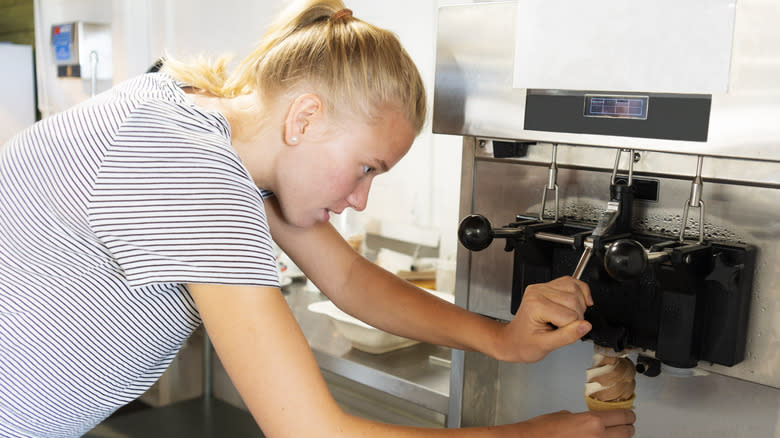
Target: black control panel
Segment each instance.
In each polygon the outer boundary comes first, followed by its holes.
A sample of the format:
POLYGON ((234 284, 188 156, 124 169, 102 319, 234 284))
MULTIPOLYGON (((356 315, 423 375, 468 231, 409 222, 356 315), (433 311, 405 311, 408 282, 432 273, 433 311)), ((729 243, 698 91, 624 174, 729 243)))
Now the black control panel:
POLYGON ((557 90, 528 89, 526 93, 524 129, 538 131, 619 136, 628 137, 707 142, 711 104, 711 94, 678 94, 557 90))

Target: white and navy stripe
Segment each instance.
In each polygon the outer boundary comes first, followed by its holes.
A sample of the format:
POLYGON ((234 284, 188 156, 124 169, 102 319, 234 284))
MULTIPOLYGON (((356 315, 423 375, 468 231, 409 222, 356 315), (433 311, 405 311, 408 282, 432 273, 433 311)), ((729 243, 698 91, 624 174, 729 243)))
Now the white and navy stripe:
POLYGON ((39 122, 11 139, 0 152, 0 437, 75 437, 83 434, 122 405, 138 397, 159 378, 193 330, 201 323, 198 313, 184 283, 206 283, 253 285, 278 287, 278 276, 262 199, 271 193, 258 190, 230 144, 230 127, 222 115, 193 106, 179 86, 164 74, 150 74, 131 80, 75 108, 39 122))

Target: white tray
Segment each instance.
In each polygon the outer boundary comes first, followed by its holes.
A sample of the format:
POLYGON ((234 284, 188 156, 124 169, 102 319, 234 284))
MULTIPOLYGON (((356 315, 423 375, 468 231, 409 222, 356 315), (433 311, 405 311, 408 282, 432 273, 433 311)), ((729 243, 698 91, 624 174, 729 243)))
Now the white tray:
MULTIPOLYGON (((309 304, 308 309, 313 312, 329 316, 340 333, 352 343, 353 348, 373 354, 380 354, 406 347, 419 343, 418 341, 394 335, 374 327, 340 310, 330 301, 322 301, 309 304)), ((454 296, 449 293, 443 293, 425 289, 429 292, 449 302, 454 302, 454 296)))

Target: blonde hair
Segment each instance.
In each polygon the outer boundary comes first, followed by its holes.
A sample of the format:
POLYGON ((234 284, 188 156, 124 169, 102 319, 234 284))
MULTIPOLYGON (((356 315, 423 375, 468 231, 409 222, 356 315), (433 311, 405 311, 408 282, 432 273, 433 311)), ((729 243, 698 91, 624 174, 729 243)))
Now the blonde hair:
POLYGON ((341 0, 308 0, 289 8, 274 21, 256 48, 229 75, 227 69, 229 58, 223 57, 212 62, 202 58, 189 64, 171 59, 166 60, 163 70, 176 79, 220 97, 233 97, 258 90, 263 99, 272 99, 293 91, 301 91, 307 87, 313 87, 328 109, 335 112, 345 108, 360 112, 370 120, 378 116, 379 111, 388 107, 396 108, 404 113, 417 134, 421 131, 426 117, 426 102, 424 86, 417 68, 394 34, 353 17, 341 0))

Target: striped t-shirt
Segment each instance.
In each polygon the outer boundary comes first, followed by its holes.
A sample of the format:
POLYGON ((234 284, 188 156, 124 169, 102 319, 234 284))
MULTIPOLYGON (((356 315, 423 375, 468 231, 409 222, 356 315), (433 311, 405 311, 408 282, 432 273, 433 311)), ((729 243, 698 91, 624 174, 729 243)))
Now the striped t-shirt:
POLYGON ((158 379, 201 320, 185 283, 211 283, 278 287, 278 276, 263 202, 270 193, 258 189, 230 143, 230 127, 222 115, 194 106, 176 82, 164 74, 148 74, 127 82, 61 114, 47 118, 15 136, 0 149, 0 435, 4 437, 73 437, 82 435, 121 406, 138 397, 158 379))

